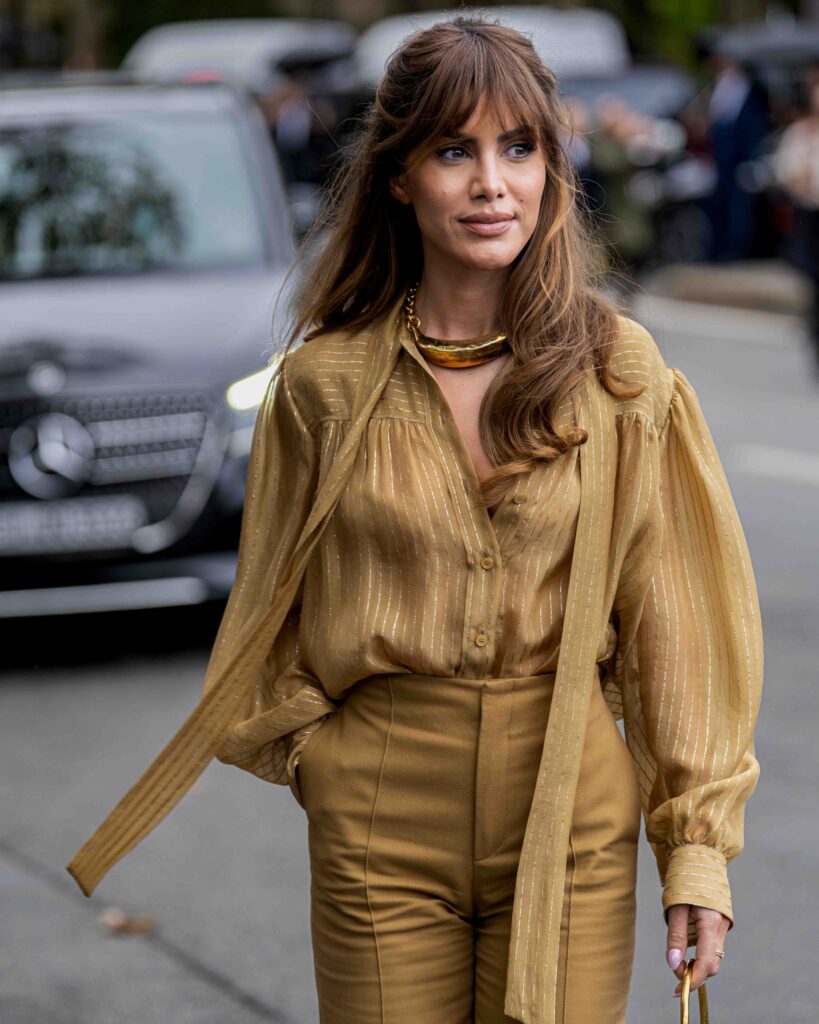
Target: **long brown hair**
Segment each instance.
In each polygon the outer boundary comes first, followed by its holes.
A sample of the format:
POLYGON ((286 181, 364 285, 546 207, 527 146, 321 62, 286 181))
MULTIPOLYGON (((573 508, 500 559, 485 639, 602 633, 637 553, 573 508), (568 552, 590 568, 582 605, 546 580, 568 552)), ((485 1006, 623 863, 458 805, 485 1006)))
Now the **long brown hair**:
POLYGON ((559 97, 554 73, 543 64, 529 39, 518 31, 482 17, 460 15, 409 35, 391 55, 374 99, 364 112, 362 129, 344 149, 318 217, 301 244, 296 263, 305 270, 284 352, 302 334, 304 342, 330 331, 359 329, 383 317, 402 291, 422 275, 423 243, 412 208, 399 203, 390 192, 389 179, 407 172, 469 118, 483 97, 498 121, 504 104, 531 132, 545 161, 546 179, 536 231, 514 261, 497 316, 498 328, 508 336, 513 356, 487 389, 479 414, 480 438, 495 471, 481 486, 481 503, 491 505, 501 498, 514 477, 586 440, 586 430, 573 428, 561 436, 551 422, 559 404, 592 366, 609 393, 632 398, 635 388, 616 377, 608 362, 618 330, 616 306, 597 290, 607 267, 603 246, 592 224, 564 144, 573 131, 568 113, 559 97), (317 258, 308 261, 304 255, 318 234, 324 235, 317 258))

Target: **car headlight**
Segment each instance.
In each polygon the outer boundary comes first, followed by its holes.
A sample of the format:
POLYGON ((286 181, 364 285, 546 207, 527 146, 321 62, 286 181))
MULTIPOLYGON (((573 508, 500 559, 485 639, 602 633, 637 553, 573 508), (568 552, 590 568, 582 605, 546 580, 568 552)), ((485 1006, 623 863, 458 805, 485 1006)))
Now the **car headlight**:
POLYGON ((257 372, 233 382, 226 390, 226 399, 230 407, 237 412, 246 412, 258 407, 261 403, 271 378, 278 366, 281 356, 277 356, 272 364, 257 372))

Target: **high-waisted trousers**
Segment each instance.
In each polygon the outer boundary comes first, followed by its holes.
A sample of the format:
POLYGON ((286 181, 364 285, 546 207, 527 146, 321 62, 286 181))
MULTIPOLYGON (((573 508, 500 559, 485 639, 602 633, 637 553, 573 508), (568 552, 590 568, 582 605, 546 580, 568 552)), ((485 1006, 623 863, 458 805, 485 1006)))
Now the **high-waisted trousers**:
MULTIPOLYGON (((373 675, 350 688, 342 704, 305 743, 297 770, 298 787, 307 817, 311 883, 311 932, 321 1024, 509 1024, 503 1009, 516 873, 540 761, 555 677, 552 673, 521 677, 473 679, 414 674, 373 675)), ((641 818, 639 788, 634 764, 599 685, 594 684, 567 855, 558 972, 557 1019, 560 1024, 625 1024, 635 940, 637 849, 641 818)))

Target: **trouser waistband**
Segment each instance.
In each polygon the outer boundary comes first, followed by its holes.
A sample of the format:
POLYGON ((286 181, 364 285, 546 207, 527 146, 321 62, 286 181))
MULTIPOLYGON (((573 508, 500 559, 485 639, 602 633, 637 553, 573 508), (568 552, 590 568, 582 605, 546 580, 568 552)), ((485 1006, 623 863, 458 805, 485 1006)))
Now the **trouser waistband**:
POLYGON ((387 673, 378 673, 368 676, 356 683, 351 689, 359 687, 365 684, 391 681, 393 685, 404 683, 417 683, 421 685, 429 683, 445 683, 460 686, 466 689, 479 689, 486 685, 499 684, 508 684, 510 688, 521 689, 529 685, 535 687, 544 683, 554 682, 556 671, 550 671, 533 674, 491 677, 472 677, 439 675, 407 672, 387 673))

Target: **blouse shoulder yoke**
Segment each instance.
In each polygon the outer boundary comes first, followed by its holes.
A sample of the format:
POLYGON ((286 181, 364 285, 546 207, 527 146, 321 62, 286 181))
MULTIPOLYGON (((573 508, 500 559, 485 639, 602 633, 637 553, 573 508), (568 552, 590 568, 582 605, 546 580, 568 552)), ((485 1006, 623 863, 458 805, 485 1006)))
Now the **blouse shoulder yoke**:
POLYGON ((646 327, 631 318, 619 315, 620 331, 612 351, 611 367, 618 377, 625 381, 644 385, 642 393, 634 398, 616 398, 616 415, 621 416, 628 413, 639 412, 652 422, 659 433, 667 419, 674 390, 674 370, 668 367, 655 339, 646 327))
MULTIPOLYGON (((367 363, 367 343, 373 328, 363 328, 352 332, 344 329, 329 331, 297 345, 285 356, 287 381, 295 400, 311 431, 315 431, 323 419, 349 417, 358 383, 367 363)), ((611 366, 618 377, 627 382, 643 384, 643 392, 634 398, 619 398, 615 400, 615 413, 619 417, 629 413, 639 413, 652 422, 659 433, 669 414, 674 387, 674 371, 667 366, 654 337, 643 325, 621 314, 618 318, 620 330, 611 355, 611 366)))
POLYGON ((315 432, 323 419, 336 417, 349 417, 360 378, 367 364, 367 344, 372 330, 364 329, 353 332, 346 330, 331 331, 301 342, 289 351, 284 360, 288 385, 311 431, 315 432))

